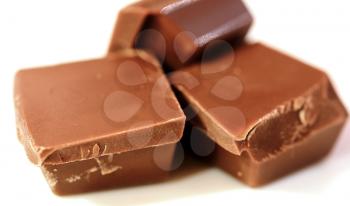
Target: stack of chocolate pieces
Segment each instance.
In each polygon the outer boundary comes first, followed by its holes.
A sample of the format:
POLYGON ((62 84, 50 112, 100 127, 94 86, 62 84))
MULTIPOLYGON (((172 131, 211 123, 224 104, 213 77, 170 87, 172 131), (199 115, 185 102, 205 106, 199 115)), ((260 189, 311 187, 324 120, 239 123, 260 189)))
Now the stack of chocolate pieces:
MULTIPOLYGON (((40 166, 51 188, 56 194, 65 195, 116 187, 154 182, 164 180, 174 167, 175 146, 182 139, 189 139, 192 135, 183 135, 186 120, 186 129, 199 131, 204 141, 211 141, 215 146, 206 159, 251 186, 259 186, 319 160, 331 150, 347 118, 347 112, 336 94, 328 77, 325 73, 260 43, 247 43, 244 39, 252 23, 252 17, 241 0, 144 0, 126 7, 120 12, 108 53, 105 58, 41 68, 23 70, 17 73, 15 81, 15 99, 18 136, 32 162, 40 166)), ((200 144, 195 148, 207 147, 200 144)))

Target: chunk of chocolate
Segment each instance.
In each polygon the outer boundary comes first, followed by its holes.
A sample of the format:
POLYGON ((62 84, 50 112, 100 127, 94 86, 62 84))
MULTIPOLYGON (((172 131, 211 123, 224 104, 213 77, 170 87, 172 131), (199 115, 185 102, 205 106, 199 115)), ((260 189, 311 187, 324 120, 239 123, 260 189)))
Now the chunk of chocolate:
POLYGON ((125 8, 120 12, 113 36, 109 51, 112 52, 122 48, 128 48, 133 47, 145 49, 152 52, 161 60, 165 60, 165 64, 174 69, 178 68, 195 61, 208 43, 218 40, 223 40, 236 41, 243 38, 246 34, 252 23, 252 17, 241 0, 219 0, 215 1, 209 0, 179 0, 144 0, 131 5, 125 8))
POLYGON ((213 60, 194 65, 172 74, 170 78, 175 87, 196 113, 196 117, 192 118, 193 125, 202 129, 218 146, 213 158, 218 165, 251 186, 261 185, 306 165, 310 164, 323 157, 332 147, 347 117, 347 113, 341 102, 334 91, 327 75, 320 71, 265 46, 261 44, 244 45, 237 49, 235 53, 229 52, 213 60))
POLYGON ((18 136, 25 148, 30 160, 41 167, 53 191, 58 194, 66 194, 84 192, 92 190, 103 189, 107 187, 155 181, 165 175, 172 162, 175 145, 179 140, 183 132, 185 117, 171 89, 156 60, 144 52, 131 50, 126 50, 101 59, 67 64, 37 69, 23 70, 17 73, 15 83, 15 100, 17 119, 18 136))

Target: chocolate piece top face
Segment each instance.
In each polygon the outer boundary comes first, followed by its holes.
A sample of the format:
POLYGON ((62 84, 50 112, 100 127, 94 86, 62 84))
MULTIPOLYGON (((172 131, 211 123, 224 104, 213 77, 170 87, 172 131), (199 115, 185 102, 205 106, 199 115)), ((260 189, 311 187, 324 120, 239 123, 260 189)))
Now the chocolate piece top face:
POLYGON ((309 128, 319 119, 321 113, 327 113, 328 104, 336 104, 339 111, 346 117, 345 110, 336 96, 326 74, 261 44, 245 45, 234 52, 228 53, 215 60, 192 66, 172 74, 171 78, 172 82, 198 114, 197 124, 201 124, 212 139, 221 146, 232 153, 239 154, 245 150, 251 151, 255 158, 260 160, 281 149, 286 145, 300 140, 301 134, 308 132, 309 128))
POLYGON ((107 58, 61 65, 38 69, 24 70, 17 73, 15 83, 15 101, 16 105, 19 137, 25 147, 31 161, 37 164, 54 164, 93 158, 103 155, 124 152, 159 145, 172 143, 178 141, 182 134, 185 118, 173 93, 165 77, 156 61, 145 53, 138 51, 127 50, 111 55, 107 58))
POLYGON ((220 0, 216 1, 208 0, 182 0, 178 1, 172 0, 165 1, 157 0, 150 0, 148 1, 141 1, 125 8, 120 13, 116 27, 110 47, 111 52, 119 48, 131 47, 134 46, 153 51, 162 61, 165 56, 166 63, 173 68, 179 67, 192 61, 208 43, 218 39, 231 40, 244 37, 248 30, 252 22, 252 17, 241 0, 220 0), (160 51, 151 46, 155 44, 159 45, 156 47, 167 47, 160 51))

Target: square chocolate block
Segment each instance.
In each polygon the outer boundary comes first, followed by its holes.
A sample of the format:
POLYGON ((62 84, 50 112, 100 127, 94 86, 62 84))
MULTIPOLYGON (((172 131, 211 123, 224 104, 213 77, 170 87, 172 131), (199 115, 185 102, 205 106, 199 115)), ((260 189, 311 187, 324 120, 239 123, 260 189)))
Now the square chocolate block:
POLYGON ((142 51, 126 50, 112 55, 105 58, 36 69, 23 70, 17 73, 15 83, 15 100, 17 119, 18 136, 24 147, 30 160, 41 167, 53 191, 58 194, 67 194, 83 192, 115 186, 155 181, 162 178, 171 168, 175 145, 181 137, 184 127, 185 117, 158 63, 150 56, 142 51))
POLYGON ((205 131, 206 135, 214 141, 218 146, 213 158, 218 165, 251 186, 261 185, 304 166, 312 163, 323 157, 332 147, 347 117, 347 112, 335 92, 327 75, 323 72, 289 57, 262 44, 254 44, 241 46, 235 51, 224 53, 211 60, 185 68, 172 74, 170 79, 180 94, 191 107, 183 107, 193 125, 205 131), (191 113, 192 109, 195 114, 191 113))
POLYGON ((207 45, 219 40, 236 42, 244 38, 252 23, 252 17, 247 9, 241 0, 199 0, 193 1, 161 0, 147 0, 135 3, 124 8, 119 14, 109 51, 112 52, 124 48, 131 48, 133 47, 145 49, 155 54, 160 60, 173 69, 177 69, 196 61, 207 45))

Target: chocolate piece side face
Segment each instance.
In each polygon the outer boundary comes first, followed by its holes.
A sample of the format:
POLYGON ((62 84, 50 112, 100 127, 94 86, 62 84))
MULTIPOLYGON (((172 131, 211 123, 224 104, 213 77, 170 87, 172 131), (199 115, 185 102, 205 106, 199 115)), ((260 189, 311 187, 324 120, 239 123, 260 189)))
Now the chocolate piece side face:
POLYGON ((311 164, 315 163, 323 158, 330 152, 340 133, 344 125, 346 119, 346 115, 343 110, 338 110, 342 105, 337 105, 329 112, 334 112, 332 117, 326 117, 315 125, 307 135, 303 136, 303 140, 283 149, 275 155, 268 158, 262 161, 257 161, 247 152, 243 152, 241 156, 234 155, 217 145, 216 150, 212 156, 214 163, 241 181, 253 187, 264 185, 278 178, 298 170, 311 164))
POLYGON ((297 142, 303 140, 304 134, 310 133, 310 127, 316 123, 326 106, 335 102, 340 102, 339 99, 332 99, 334 95, 330 91, 331 85, 326 75, 322 72, 260 44, 255 44, 242 47, 236 51, 235 55, 229 54, 220 59, 200 65, 196 65, 175 73, 171 77, 171 81, 198 114, 199 121, 194 123, 204 128, 211 139, 229 152, 238 155, 245 151, 249 151, 253 158, 260 161, 279 152, 287 145, 292 145, 297 142), (227 66, 227 58, 234 58, 234 63, 227 66), (223 70, 217 69, 227 67, 223 70))
POLYGON ((111 188, 151 183, 161 181, 166 179, 168 175, 168 168, 170 171, 176 143, 163 146, 132 151, 119 154, 111 154, 106 156, 98 157, 94 159, 85 160, 68 163, 53 165, 42 165, 41 168, 53 192, 59 195, 68 195, 94 191, 111 188))
MULTIPOLYGON (((133 44, 138 48, 150 51, 156 55, 161 61, 165 60, 165 64, 174 69, 178 68, 197 60, 206 45, 216 40, 224 40, 231 41, 244 38, 252 23, 252 18, 249 12, 241 0, 224 0, 214 1, 210 0, 188 1, 167 1, 159 5, 157 1, 145 1, 144 5, 142 2, 125 8, 120 15, 109 51, 112 52, 122 44, 126 46, 133 44), (123 32, 122 25, 126 24, 122 15, 125 13, 125 16, 134 16, 129 19, 137 19, 142 18, 143 25, 142 29, 138 26, 139 31, 135 34, 136 29, 129 30, 127 25, 123 32), (122 37, 127 33, 129 38, 122 37), (140 12, 135 13, 136 10, 140 12)), ((133 25, 140 25, 139 21, 134 21, 133 25)))
POLYGON ((94 158, 105 155, 141 149, 149 147, 177 142, 182 135, 185 118, 181 109, 168 83, 159 66, 154 65, 155 60, 142 52, 128 50, 102 59, 68 64, 38 69, 26 70, 21 71, 17 74, 15 84, 15 98, 17 117, 17 124, 19 137, 24 146, 31 161, 36 164, 56 164, 94 158))

